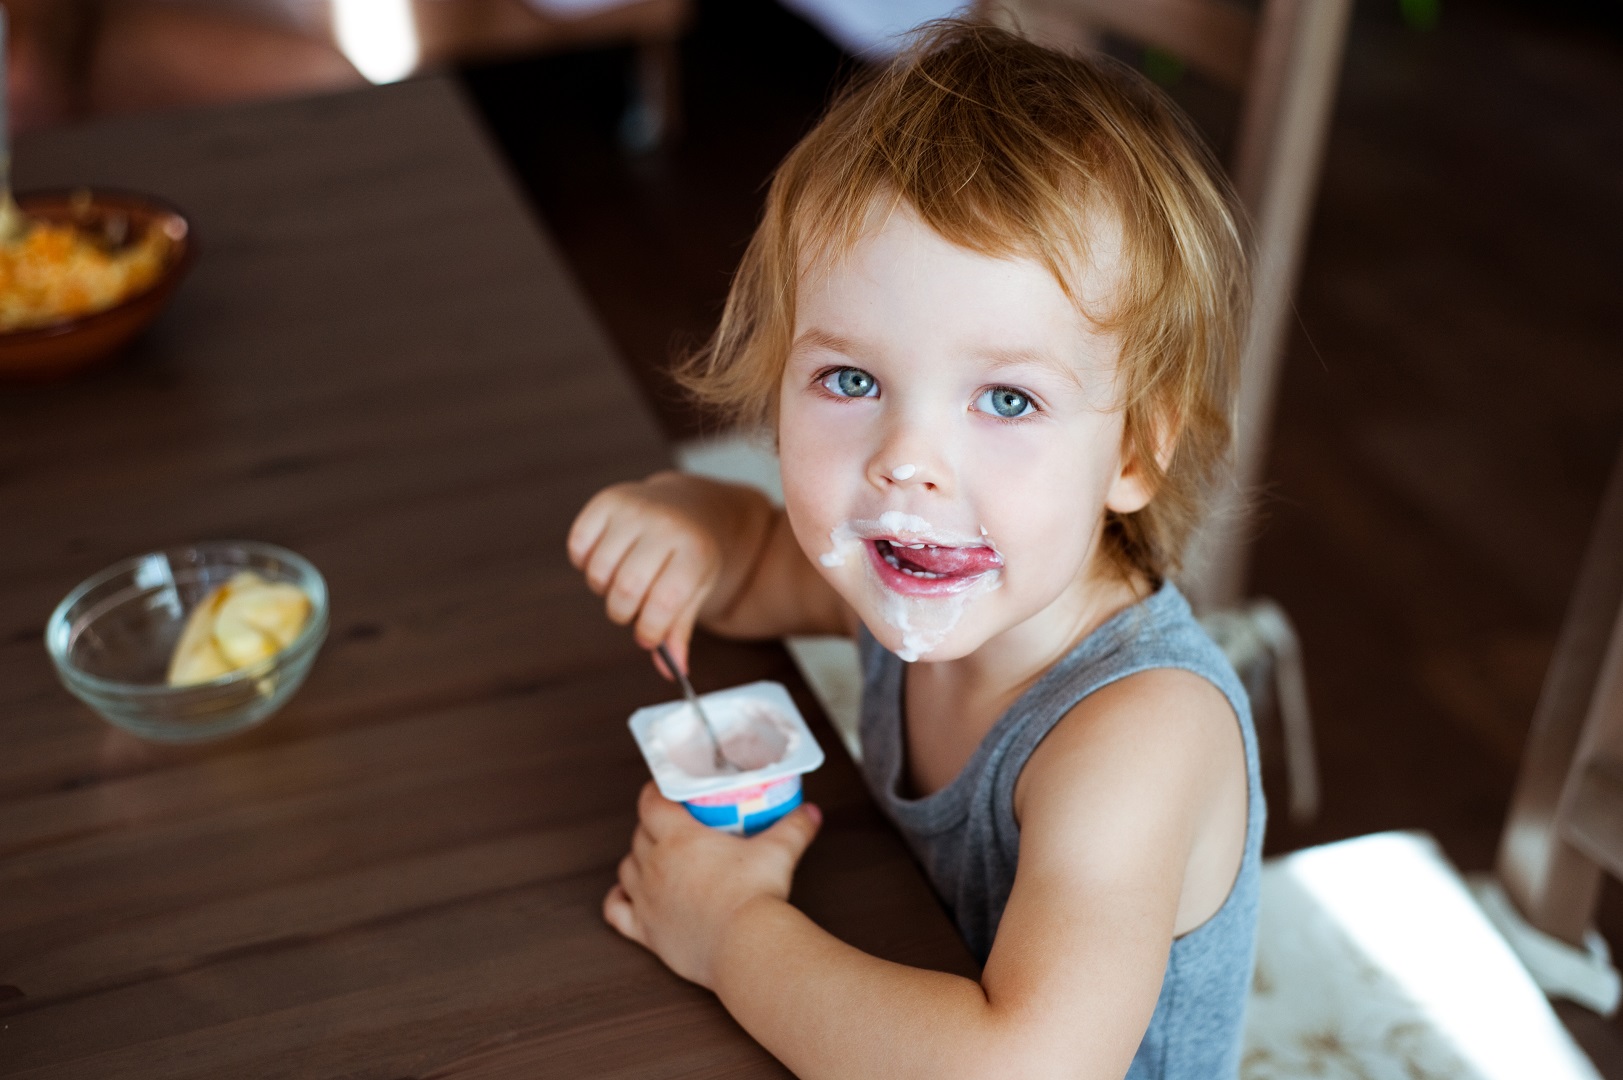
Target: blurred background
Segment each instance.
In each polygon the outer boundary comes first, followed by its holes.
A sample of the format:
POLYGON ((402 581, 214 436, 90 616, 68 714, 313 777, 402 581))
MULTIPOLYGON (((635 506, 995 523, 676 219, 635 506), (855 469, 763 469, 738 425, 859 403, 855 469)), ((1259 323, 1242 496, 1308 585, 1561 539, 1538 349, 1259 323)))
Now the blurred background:
MULTIPOLYGON (((1387 829, 1427 829, 1464 871, 1491 867, 1524 741, 1623 426, 1623 9, 1616 0, 1359 0, 1350 28, 1272 425, 1248 591, 1280 602, 1300 634, 1322 775, 1322 806, 1311 824, 1272 817, 1271 853, 1387 829)), ((455 72, 673 441, 707 432, 665 376, 670 359, 708 334, 756 217, 769 171, 814 120, 841 78, 862 66, 863 28, 760 0, 401 0, 218 0, 12 0, 11 95, 16 127, 33 131, 110 114, 361 86, 435 69, 455 72)), ((1169 53, 1122 52, 1186 106, 1221 152, 1234 140, 1235 101, 1169 53)), ((1605 1075, 1623 1077, 1623 1026, 1566 1004, 1557 1009, 1605 1075)), ((1623 944, 1623 893, 1609 881, 1598 920, 1605 937, 1623 944)))

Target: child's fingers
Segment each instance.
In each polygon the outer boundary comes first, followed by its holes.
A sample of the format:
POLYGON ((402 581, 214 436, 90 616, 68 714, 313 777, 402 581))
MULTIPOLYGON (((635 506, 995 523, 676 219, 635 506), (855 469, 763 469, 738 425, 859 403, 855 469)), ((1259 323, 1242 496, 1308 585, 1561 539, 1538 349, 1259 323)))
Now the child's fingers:
POLYGON ((619 497, 618 488, 612 487, 601 491, 586 503, 572 524, 566 542, 566 549, 572 564, 578 569, 584 569, 593 550, 605 531, 612 516, 619 497))
MULTIPOLYGON (((679 620, 689 607, 696 609, 703 599, 702 571, 693 564, 693 560, 678 553, 673 553, 650 586, 638 617, 635 629, 637 641, 642 647, 651 649, 663 642, 668 643, 679 620)), ((680 656, 675 649, 672 656, 678 656, 678 663, 685 665, 686 639, 684 635, 680 656)))
POLYGON ((641 828, 646 830, 653 841, 660 842, 685 823, 697 824, 682 806, 663 797, 654 782, 650 781, 645 783, 639 795, 638 810, 641 828))
POLYGON ((679 613, 665 636, 665 644, 678 664, 686 671, 689 658, 689 650, 696 621, 705 598, 702 593, 694 596, 684 610, 679 613))
POLYGON ((587 557, 583 571, 590 588, 599 595, 604 595, 612 584, 623 560, 638 538, 639 532, 633 523, 611 518, 587 557))
POLYGON ((667 543, 660 538, 644 534, 636 540, 622 558, 606 595, 606 611, 610 619, 620 625, 631 623, 645 606, 654 582, 669 563, 672 553, 667 543))
POLYGON ((655 840, 645 827, 639 823, 632 839, 632 854, 638 861, 647 861, 652 857, 655 840))
POLYGON ((636 894, 641 884, 641 868, 634 854, 629 853, 621 859, 617 869, 617 881, 627 894, 628 898, 636 894))
POLYGON ((640 924, 629 896, 621 885, 617 883, 608 890, 604 900, 602 910, 605 921, 613 928, 624 936, 641 944, 645 944, 640 924))
MULTIPOLYGON (((658 652, 650 652, 650 656, 657 672, 665 679, 672 682, 676 681, 676 672, 668 668, 663 661, 658 652)), ((678 664, 685 664, 685 657, 677 660, 678 664)), ((671 649, 672 655, 675 660, 675 650, 671 649)))
POLYGON ((797 864, 819 831, 822 821, 821 809, 810 803, 805 803, 794 811, 786 815, 760 834, 759 840, 779 845, 788 857, 792 866, 797 864))

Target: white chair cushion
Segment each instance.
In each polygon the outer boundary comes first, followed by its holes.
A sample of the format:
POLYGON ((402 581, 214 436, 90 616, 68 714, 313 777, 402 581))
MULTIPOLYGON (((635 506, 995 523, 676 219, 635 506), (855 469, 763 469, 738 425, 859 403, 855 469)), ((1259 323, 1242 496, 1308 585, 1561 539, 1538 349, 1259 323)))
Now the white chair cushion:
POLYGON ((1432 838, 1416 833, 1382 833, 1306 850, 1270 861, 1263 870, 1257 969, 1248 1009, 1243 1080, 1284 1080, 1310 1076, 1327 1080, 1441 1080, 1599 1080, 1599 1075, 1577 1046, 1519 961, 1483 914, 1432 838))

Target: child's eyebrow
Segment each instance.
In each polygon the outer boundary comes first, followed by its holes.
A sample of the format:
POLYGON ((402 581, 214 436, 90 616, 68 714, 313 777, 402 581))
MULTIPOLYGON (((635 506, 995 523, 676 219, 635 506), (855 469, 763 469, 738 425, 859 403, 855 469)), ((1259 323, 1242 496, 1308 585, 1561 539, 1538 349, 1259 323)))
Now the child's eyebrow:
POLYGON ((850 340, 821 329, 813 327, 805 331, 796 338, 790 351, 797 351, 808 348, 822 349, 846 355, 853 355, 857 350, 855 344, 850 340))
MULTIPOLYGON (((977 354, 986 360, 993 371, 1003 368, 1024 365, 1032 365, 1048 369, 1068 380, 1079 390, 1088 390, 1077 366, 1046 350, 1011 347, 992 347, 977 354)), ((847 357, 858 357, 862 349, 855 341, 813 326, 796 338, 791 348, 792 353, 813 349, 827 350, 847 357)))
POLYGON ((982 353, 993 370, 1020 365, 1034 365, 1048 369, 1072 382, 1080 390, 1087 390, 1077 366, 1045 350, 1014 348, 992 348, 982 353))

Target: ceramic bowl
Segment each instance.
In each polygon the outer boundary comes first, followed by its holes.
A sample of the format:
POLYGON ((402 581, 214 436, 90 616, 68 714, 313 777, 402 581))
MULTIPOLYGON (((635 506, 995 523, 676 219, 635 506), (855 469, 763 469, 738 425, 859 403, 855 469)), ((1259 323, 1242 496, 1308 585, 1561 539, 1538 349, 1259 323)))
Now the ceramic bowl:
POLYGON ((0 333, 0 378, 38 380, 63 377, 112 358, 146 328, 162 310, 197 254, 192 227, 183 213, 151 196, 114 191, 82 189, 19 194, 16 201, 26 216, 55 224, 69 223, 117 243, 153 229, 161 230, 171 239, 171 249, 161 274, 151 285, 106 309, 35 328, 0 333))

